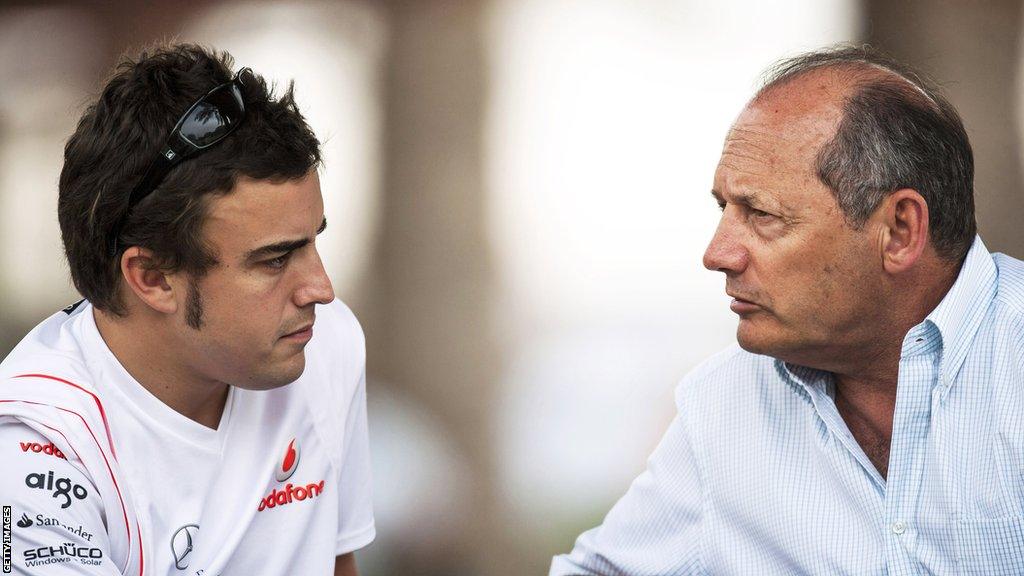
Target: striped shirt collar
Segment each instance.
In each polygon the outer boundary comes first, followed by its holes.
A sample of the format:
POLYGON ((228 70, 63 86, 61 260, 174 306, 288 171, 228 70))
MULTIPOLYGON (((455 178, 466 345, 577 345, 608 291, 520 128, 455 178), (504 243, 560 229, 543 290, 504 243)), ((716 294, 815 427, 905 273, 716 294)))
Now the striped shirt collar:
POLYGON ((928 315, 922 324, 929 323, 937 329, 942 341, 940 368, 942 383, 947 389, 955 380, 964 362, 973 341, 996 294, 997 288, 997 270, 991 256, 980 237, 976 236, 972 246, 962 266, 956 281, 937 307, 928 315))
MULTIPOLYGON (((948 391, 962 367, 971 345, 997 290, 997 269, 991 256, 980 237, 976 235, 955 282, 939 304, 922 322, 910 330, 905 337, 901 355, 905 356, 938 351, 941 355, 939 371, 941 378, 938 384, 944 387, 943 396, 948 391)), ((781 373, 789 376, 788 380, 796 382, 814 398, 813 388, 831 394, 832 377, 827 372, 775 359, 776 369, 781 373)))

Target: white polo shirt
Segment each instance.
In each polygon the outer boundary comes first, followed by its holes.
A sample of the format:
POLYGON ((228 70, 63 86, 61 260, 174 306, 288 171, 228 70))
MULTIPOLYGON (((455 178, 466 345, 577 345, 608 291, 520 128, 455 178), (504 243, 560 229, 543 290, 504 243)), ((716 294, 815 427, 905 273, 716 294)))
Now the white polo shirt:
POLYGON ((14 573, 171 575, 175 576, 332 574, 335 557, 367 545, 375 536, 371 502, 365 395, 365 355, 362 331, 350 310, 339 301, 318 307, 313 337, 307 345, 304 375, 291 384, 267 392, 231 388, 219 427, 213 430, 180 415, 152 395, 127 373, 101 339, 89 303, 56 314, 32 330, 0 366, 0 504, 12 507, 12 557, 14 573))

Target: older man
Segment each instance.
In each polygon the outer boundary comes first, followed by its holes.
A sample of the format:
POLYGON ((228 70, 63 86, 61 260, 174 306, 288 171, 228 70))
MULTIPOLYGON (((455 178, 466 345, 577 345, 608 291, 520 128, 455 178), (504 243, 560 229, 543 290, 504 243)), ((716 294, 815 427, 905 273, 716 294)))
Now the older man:
POLYGON ((711 191, 723 214, 703 260, 707 269, 724 272, 732 310, 739 316, 738 343, 692 371, 677 388, 678 415, 642 473, 600 526, 580 536, 572 553, 554 559, 550 574, 1022 574, 1024 564, 1024 263, 1002 255, 991 255, 976 234, 973 197, 973 159, 966 133, 954 108, 922 79, 864 47, 814 52, 781 63, 736 120, 727 138, 711 191))

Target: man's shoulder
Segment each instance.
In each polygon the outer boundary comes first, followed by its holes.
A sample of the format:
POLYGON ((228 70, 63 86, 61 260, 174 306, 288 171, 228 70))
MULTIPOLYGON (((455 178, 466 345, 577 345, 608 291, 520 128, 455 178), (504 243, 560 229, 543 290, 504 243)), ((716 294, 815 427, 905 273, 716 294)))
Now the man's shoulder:
POLYGON ((733 344, 704 361, 688 373, 677 386, 676 393, 677 404, 693 401, 694 397, 712 400, 728 399, 731 391, 749 391, 751 386, 766 381, 766 377, 776 372, 775 359, 767 356, 755 354, 742 349, 738 344, 733 344))
POLYGON ((345 395, 350 395, 365 371, 365 340, 360 324, 349 307, 338 299, 329 304, 317 306, 313 337, 306 349, 306 372, 303 378, 322 393, 322 387, 326 386, 345 395))
MULTIPOLYGON (((694 442, 701 443, 703 439, 720 438, 734 434, 738 429, 752 432, 769 429, 774 418, 803 400, 781 374, 779 364, 774 358, 749 352, 734 344, 706 360, 688 373, 676 388, 675 399, 679 418, 685 425, 694 442)), ((723 453, 716 452, 716 457, 727 456, 723 453)))
POLYGON ((331 453, 338 457, 339 467, 343 453, 346 427, 353 414, 365 409, 365 346, 362 330, 352 311, 338 299, 329 304, 317 306, 312 338, 306 348, 306 367, 300 379, 288 388, 289 392, 301 395, 304 399, 304 410, 308 410, 316 426, 322 429, 323 437, 331 439, 334 449, 331 453))
POLYGON ((774 371, 775 359, 770 357, 749 352, 734 343, 700 363, 683 378, 681 385, 698 386, 706 385, 734 379, 738 376, 752 376, 768 370, 774 371))
POLYGON ((95 393, 81 344, 75 333, 76 324, 82 320, 81 315, 88 311, 88 306, 76 306, 57 312, 38 324, 17 344, 0 364, 0 380, 45 380, 66 385, 54 387, 54 390, 64 390, 70 393, 72 389, 85 390, 95 393))
POLYGON ((363 331, 355 315, 349 307, 340 300, 336 299, 327 305, 317 305, 316 310, 317 314, 314 326, 314 341, 318 344, 329 344, 332 353, 337 353, 340 346, 344 349, 361 353, 365 346, 363 331))
POLYGON ((1001 253, 997 253, 992 256, 998 272, 998 280, 996 298, 1009 312, 1017 318, 1018 322, 1024 320, 1024 262, 1010 256, 1001 253))

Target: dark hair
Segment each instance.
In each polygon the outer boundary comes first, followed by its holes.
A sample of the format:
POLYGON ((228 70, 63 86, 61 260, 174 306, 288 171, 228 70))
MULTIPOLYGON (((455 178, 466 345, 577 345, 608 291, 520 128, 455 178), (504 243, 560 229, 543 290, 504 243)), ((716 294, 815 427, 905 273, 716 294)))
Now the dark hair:
MULTIPOLYGON (((122 316, 126 309, 119 293, 120 255, 110 253, 112 226, 126 212, 128 195, 142 176, 182 114, 211 88, 232 79, 233 58, 228 54, 189 44, 156 47, 118 64, 95 104, 89 105, 67 143, 59 183, 58 215, 64 248, 75 288, 97 308, 122 316)), ((185 271, 197 279, 218 263, 217 256, 205 242, 202 232, 211 196, 229 193, 240 176, 261 180, 284 181, 303 177, 320 163, 320 144, 294 103, 292 83, 279 99, 261 76, 246 77, 243 94, 247 114, 237 129, 224 140, 173 168, 155 191, 131 210, 120 236, 122 246, 141 246, 152 250, 159 268, 168 271, 185 271)))
POLYGON ((909 187, 921 194, 929 208, 929 231, 932 244, 940 257, 960 263, 971 247, 976 231, 973 189, 974 166, 972 149, 958 112, 932 84, 914 71, 868 46, 847 46, 815 51, 782 61, 770 69, 758 96, 813 71, 827 68, 847 76, 854 86, 843 104, 843 113, 835 136, 821 148, 815 161, 818 178, 832 190, 848 222, 859 228, 890 192, 909 187))

